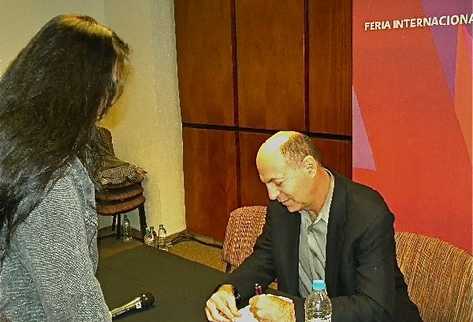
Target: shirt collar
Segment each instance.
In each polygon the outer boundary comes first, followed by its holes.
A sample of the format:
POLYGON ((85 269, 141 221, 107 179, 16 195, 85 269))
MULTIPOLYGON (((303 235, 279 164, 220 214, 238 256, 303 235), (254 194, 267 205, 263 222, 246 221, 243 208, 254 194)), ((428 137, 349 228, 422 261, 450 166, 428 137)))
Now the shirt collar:
MULTIPOLYGON (((326 171, 330 178, 329 189, 327 196, 321 209, 316 219, 312 224, 316 224, 321 220, 325 222, 326 223, 328 223, 331 204, 333 196, 335 182, 333 174, 327 169, 325 168, 321 168, 325 171, 326 171)), ((300 213, 306 216, 310 221, 310 214, 308 210, 305 209, 300 211, 300 213)))

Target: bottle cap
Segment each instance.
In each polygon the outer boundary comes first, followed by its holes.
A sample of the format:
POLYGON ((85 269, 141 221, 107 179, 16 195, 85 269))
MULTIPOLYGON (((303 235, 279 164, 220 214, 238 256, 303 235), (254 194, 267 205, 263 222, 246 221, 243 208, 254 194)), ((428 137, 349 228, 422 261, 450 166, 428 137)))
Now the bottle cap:
POLYGON ((325 290, 326 288, 326 286, 324 280, 313 280, 312 287, 313 290, 325 290))

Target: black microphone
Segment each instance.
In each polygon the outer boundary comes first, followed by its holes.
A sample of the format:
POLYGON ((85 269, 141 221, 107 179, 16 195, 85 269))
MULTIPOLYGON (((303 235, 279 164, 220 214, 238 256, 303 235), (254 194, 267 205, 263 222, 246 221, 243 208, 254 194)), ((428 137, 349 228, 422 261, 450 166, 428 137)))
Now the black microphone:
POLYGON ((111 312, 112 316, 112 320, 113 319, 131 311, 141 311, 146 309, 153 305, 155 301, 155 297, 149 292, 145 292, 140 295, 140 296, 125 304, 112 310, 111 312))

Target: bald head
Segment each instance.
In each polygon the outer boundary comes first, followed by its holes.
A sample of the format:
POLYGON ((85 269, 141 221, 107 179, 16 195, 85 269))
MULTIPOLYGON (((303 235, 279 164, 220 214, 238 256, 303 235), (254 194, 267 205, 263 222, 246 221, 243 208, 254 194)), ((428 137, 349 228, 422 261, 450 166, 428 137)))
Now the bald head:
POLYGON ((320 163, 320 153, 311 141, 310 137, 295 131, 280 131, 269 138, 263 143, 258 151, 257 160, 263 158, 282 158, 290 165, 294 166, 301 165, 306 156, 312 156, 316 161, 320 163))

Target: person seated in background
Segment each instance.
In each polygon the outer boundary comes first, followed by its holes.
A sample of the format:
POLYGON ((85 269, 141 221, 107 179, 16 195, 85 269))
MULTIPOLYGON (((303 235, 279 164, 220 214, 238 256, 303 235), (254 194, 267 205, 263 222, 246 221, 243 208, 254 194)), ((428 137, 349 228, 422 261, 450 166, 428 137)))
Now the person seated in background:
POLYGON ((113 31, 87 16, 61 15, 50 20, 31 40, 12 62, 0 79, 0 319, 13 321, 111 321, 111 316, 95 274, 97 267, 97 215, 95 211, 94 187, 78 157, 91 138, 97 120, 102 117, 121 94, 129 48, 113 31))
MULTIPOLYGON (((409 299, 405 282, 396 260, 393 224, 394 217, 379 193, 370 188, 354 182, 324 167, 321 162, 320 154, 309 137, 297 132, 278 132, 263 143, 257 154, 256 163, 261 181, 266 185, 270 201, 268 206, 265 226, 255 245, 253 253, 235 270, 207 301, 205 311, 209 321, 231 321, 239 315, 236 305, 236 298, 247 299, 254 295, 253 284, 258 283, 266 286, 277 278, 278 289, 294 297, 297 320, 304 321, 304 298, 310 294, 313 280, 325 280, 332 305, 332 322, 360 322, 379 321, 402 322, 421 321, 417 307, 409 299)), ((284 307, 278 297, 265 297, 257 296, 252 298, 250 310, 259 321, 282 321, 284 307)))

